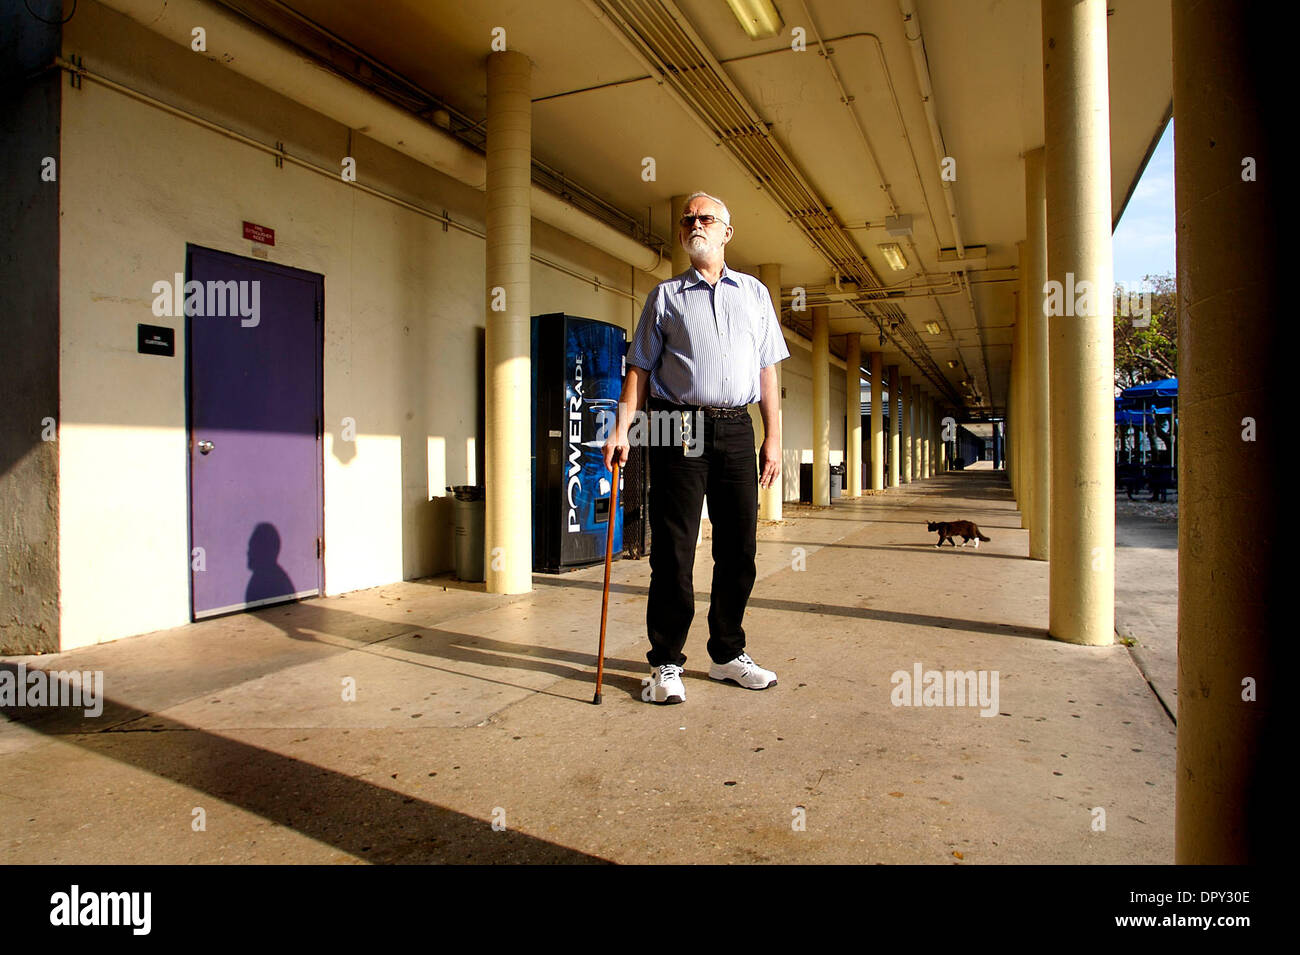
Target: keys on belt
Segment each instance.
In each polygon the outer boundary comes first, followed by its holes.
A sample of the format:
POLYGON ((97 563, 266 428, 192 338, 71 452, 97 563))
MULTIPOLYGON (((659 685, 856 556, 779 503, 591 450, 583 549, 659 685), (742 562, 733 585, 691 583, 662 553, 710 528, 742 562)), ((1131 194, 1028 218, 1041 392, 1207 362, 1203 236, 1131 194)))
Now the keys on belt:
POLYGON ((692 415, 698 411, 711 418, 738 418, 748 415, 747 406, 729 407, 701 406, 691 406, 681 405, 665 402, 660 399, 654 399, 651 406, 656 407, 685 415, 692 415))
POLYGON ((697 416, 716 419, 727 419, 748 418, 747 406, 731 407, 699 406, 680 405, 657 398, 651 398, 648 403, 651 410, 668 412, 674 415, 680 423, 681 446, 689 456, 693 451, 698 454, 699 442, 705 437, 701 434, 697 435, 694 430, 697 416))

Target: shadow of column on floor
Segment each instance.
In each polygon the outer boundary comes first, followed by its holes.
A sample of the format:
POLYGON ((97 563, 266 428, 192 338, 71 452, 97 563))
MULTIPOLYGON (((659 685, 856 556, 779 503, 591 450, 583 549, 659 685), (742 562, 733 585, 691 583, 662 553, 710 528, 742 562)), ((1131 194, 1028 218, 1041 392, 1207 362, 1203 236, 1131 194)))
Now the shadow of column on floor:
MULTIPOLYGON (((94 756, 111 759, 256 815, 364 861, 376 863, 447 864, 465 863, 610 864, 606 860, 516 831, 493 831, 490 823, 383 786, 223 736, 108 699, 104 710, 125 717, 126 724, 148 721, 148 731, 116 728, 90 734, 60 735, 62 744, 77 746, 94 756)), ((173 810, 187 818, 192 808, 186 804, 173 810)), ((219 811, 209 804, 206 818, 212 823, 219 811)), ((42 732, 40 721, 25 724, 42 732)))
MULTIPOLYGON (((837 616, 955 630, 1039 639, 1051 639, 1045 629, 900 611, 892 611, 759 597, 750 597, 746 609, 758 608, 803 613, 837 616)), ((597 581, 546 581, 551 586, 601 590, 604 583, 597 581)), ((648 587, 611 584, 611 592, 643 595, 648 593, 648 587)), ((708 604, 709 593, 696 591, 696 602, 708 604)), ((1009 555, 980 555, 1005 557, 1009 555)))

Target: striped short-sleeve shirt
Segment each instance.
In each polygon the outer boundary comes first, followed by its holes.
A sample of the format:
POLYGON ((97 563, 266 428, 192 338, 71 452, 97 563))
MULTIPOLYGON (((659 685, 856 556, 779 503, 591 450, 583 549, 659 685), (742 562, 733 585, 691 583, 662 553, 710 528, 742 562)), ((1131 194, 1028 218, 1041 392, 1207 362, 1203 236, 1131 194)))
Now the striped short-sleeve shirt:
POLYGON ((756 277, 724 267, 716 286, 710 286, 694 267, 656 286, 646 300, 627 357, 627 362, 650 372, 650 395, 675 403, 735 408, 760 401, 759 371, 790 356, 767 288, 756 277))

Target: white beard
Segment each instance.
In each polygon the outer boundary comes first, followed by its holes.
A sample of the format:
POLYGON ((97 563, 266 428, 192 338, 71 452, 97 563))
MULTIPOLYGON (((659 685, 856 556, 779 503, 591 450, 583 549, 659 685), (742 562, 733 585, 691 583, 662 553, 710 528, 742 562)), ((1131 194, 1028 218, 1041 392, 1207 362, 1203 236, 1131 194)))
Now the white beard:
POLYGON ((697 236, 689 237, 683 244, 687 252, 691 255, 696 257, 701 256, 708 256, 717 251, 717 246, 709 241, 708 236, 697 236))

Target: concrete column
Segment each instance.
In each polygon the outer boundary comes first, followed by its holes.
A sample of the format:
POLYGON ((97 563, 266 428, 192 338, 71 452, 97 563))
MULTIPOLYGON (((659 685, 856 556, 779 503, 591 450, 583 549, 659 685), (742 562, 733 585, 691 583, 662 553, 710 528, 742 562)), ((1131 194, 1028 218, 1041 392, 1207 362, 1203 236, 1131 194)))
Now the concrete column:
POLYGON ((902 417, 900 407, 901 388, 898 365, 891 365, 886 368, 889 395, 890 423, 889 439, 890 445, 890 487, 898 487, 901 482, 901 437, 902 417))
POLYGON ((919 384, 914 384, 911 391, 912 409, 911 421, 912 431, 912 481, 918 481, 922 480, 922 436, 923 432, 921 388, 919 384))
POLYGON ((939 415, 939 399, 935 398, 930 405, 930 432, 932 441, 930 456, 930 468, 932 473, 939 474, 941 470, 939 464, 939 451, 943 444, 943 440, 940 436, 939 415))
POLYGON ((870 358, 871 392, 870 444, 871 454, 871 486, 873 490, 884 490, 884 472, 883 396, 884 388, 882 380, 883 372, 883 355, 879 352, 872 352, 870 358))
POLYGON ((944 436, 944 417, 950 417, 957 418, 956 414, 948 411, 944 408, 939 408, 939 473, 942 474, 948 470, 948 440, 944 436))
POLYGON ((861 382, 861 349, 860 334, 849 334, 846 339, 846 464, 844 497, 861 497, 862 475, 861 382))
MULTIPOLYGON (((61 510, 61 428, 85 423, 61 407, 61 304, 60 277, 60 240, 79 241, 70 230, 62 232, 60 187, 41 175, 46 156, 61 162, 63 98, 74 101, 84 95, 68 87, 61 70, 47 68, 64 47, 65 33, 58 17, 49 16, 55 5, 7 4, 0 13, 0 30, 13 39, 2 41, 6 57, 5 76, 13 78, 0 102, 0 126, 6 133, 0 156, 0 219, 4 221, 5 249, 0 258, 0 297, 3 301, 0 334, 9 357, 0 389, 0 524, 0 655, 56 653, 85 641, 85 633, 63 633, 60 588, 61 567, 73 574, 102 574, 61 555, 61 521, 77 510, 61 510)), ((85 155, 71 138, 63 155, 85 155)), ((131 280, 138 283, 159 264, 147 266, 131 280)), ((140 364, 150 366, 156 361, 145 357, 140 364)))
POLYGON ((930 477, 930 394, 923 390, 920 394, 920 416, 924 425, 922 432, 922 442, 920 442, 920 476, 926 478, 930 477))
MULTIPOLYGON (((1027 370, 1028 362, 1028 336, 1026 332, 1026 300, 1019 289, 1015 293, 1014 329, 1015 355, 1015 394, 1011 406, 1015 426, 1014 433, 1015 502, 1021 514, 1021 527, 1029 528, 1028 508, 1030 501, 1030 485, 1027 472, 1030 461, 1028 457, 1028 419, 1026 397, 1028 382, 1027 370)), ((1022 256, 1019 262, 1022 286, 1024 281, 1024 260, 1022 256)), ((1017 244, 1023 250, 1018 254, 1023 256, 1024 242, 1017 244)))
POLYGON ((922 457, 927 478, 932 476, 935 471, 932 456, 935 449, 935 415, 932 408, 936 406, 930 395, 926 395, 926 442, 922 448, 922 457))
POLYGON ((1178 316, 1178 687, 1174 863, 1181 865, 1279 865, 1290 860, 1286 837, 1292 789, 1281 776, 1290 759, 1289 646, 1295 639, 1294 579, 1289 553, 1295 545, 1284 532, 1293 500, 1291 472, 1282 450, 1291 441, 1288 331, 1291 267, 1284 264, 1289 156, 1283 145, 1290 88, 1275 72, 1285 60, 1286 32, 1242 20, 1240 8, 1229 0, 1206 0, 1172 6, 1178 316))
POLYGON ((914 469, 913 473, 914 481, 923 480, 924 404, 924 392, 919 383, 913 385, 913 415, 914 469))
POLYGON ((899 412, 901 443, 901 454, 899 463, 901 484, 910 484, 912 479, 912 467, 913 453, 911 414, 912 408, 912 390, 910 376, 902 376, 900 380, 899 401, 901 407, 899 412))
POLYGON ((817 505, 828 506, 830 502, 829 455, 830 364, 829 359, 829 309, 825 306, 816 306, 812 309, 813 329, 812 356, 812 387, 813 487, 812 502, 817 505))
POLYGON ((933 399, 926 395, 923 406, 925 423, 923 453, 923 476, 927 479, 931 477, 933 473, 932 461, 933 435, 933 399))
MULTIPOLYGON (((673 275, 679 275, 691 267, 689 255, 678 240, 679 232, 679 221, 683 213, 687 199, 687 194, 672 196, 669 217, 670 231, 671 265, 673 275)), ((781 299, 777 298, 775 302, 778 307, 781 299)))
POLYGON ((946 409, 940 408, 937 411, 939 415, 939 469, 942 474, 948 470, 948 441, 944 436, 944 426, 942 421, 943 417, 952 416, 946 409))
POLYGON ((1048 263, 1049 281, 1060 282, 1062 311, 1049 320, 1052 488, 1049 634, 1062 641, 1105 646, 1114 641, 1114 576, 1113 361, 1110 151, 1106 0, 1042 0, 1048 263), (1091 284, 1091 296, 1082 295, 1082 281, 1091 284))
POLYGON ((930 403, 930 429, 931 447, 929 459, 931 477, 939 472, 938 461, 939 435, 938 410, 938 399, 932 397, 930 403))
MULTIPOLYGON (((1010 404, 1008 404, 1003 421, 1003 449, 1004 461, 1003 466, 1009 483, 1013 480, 1015 447, 1014 432, 1015 423, 1010 404)), ((1009 391, 1008 396, 1008 402, 1014 398, 1009 391)), ((1013 498, 1014 500, 1014 488, 1012 488, 1013 498)), ((1009 377, 1009 388, 1011 387, 1009 377)))
POLYGON ((486 424, 484 465, 485 501, 485 587, 489 593, 523 593, 531 590, 532 552, 531 529, 531 466, 529 456, 521 451, 530 445, 531 392, 530 369, 531 139, 530 60, 517 51, 493 52, 487 59, 486 228, 486 424), (504 311, 493 310, 504 300, 504 311))
MULTIPOLYGON (((1008 380, 1007 403, 1004 415, 1004 468, 1009 487, 1014 501, 1018 504, 1015 491, 1015 442, 1014 437, 1015 423, 1012 405, 1014 401, 1014 381, 1015 371, 1013 354, 1008 370, 1008 380)), ((1013 338, 1012 349, 1014 353, 1014 326, 1011 334, 1013 338)))
POLYGON ((936 407, 936 414, 938 419, 937 430, 939 445, 939 470, 941 474, 947 470, 947 462, 948 458, 947 449, 947 442, 944 436, 944 426, 943 419, 946 417, 954 417, 950 411, 938 405, 936 407))
POLYGON ((936 453, 934 401, 933 397, 927 396, 926 407, 926 419, 927 423, 926 438, 926 471, 927 477, 932 477, 935 472, 935 457, 936 453))
POLYGON ((943 437, 943 425, 942 420, 947 414, 936 398, 935 411, 935 432, 937 445, 936 460, 936 471, 941 474, 945 470, 944 463, 944 453, 945 445, 943 437))
POLYGON ((1026 323, 1026 449, 1028 498, 1029 558, 1047 561, 1050 555, 1051 503, 1051 440, 1048 338, 1048 326, 1043 289, 1047 278, 1046 205, 1044 149, 1040 148, 1026 153, 1026 213, 1025 268, 1022 274, 1021 293, 1026 323))
POLYGON ((940 426, 939 421, 940 417, 939 398, 932 398, 931 405, 931 472, 933 476, 940 473, 939 459, 940 455, 940 426))
POLYGON ((1031 297, 1023 291, 1027 285, 1027 255, 1026 242, 1017 242, 1018 266, 1020 286, 1015 295, 1014 309, 1012 387, 1011 406, 1013 417, 1013 482, 1022 530, 1029 528, 1031 487, 1028 473, 1029 461, 1027 453, 1029 440, 1027 391, 1028 381, 1027 369, 1028 357, 1027 311, 1031 297))
POLYGON ((928 476, 926 466, 926 451, 928 423, 926 409, 928 397, 924 389, 917 385, 916 421, 917 425, 916 435, 917 449, 917 459, 916 475, 918 480, 923 480, 928 476))
MULTIPOLYGON (((1011 353, 1010 360, 1006 413, 1008 449, 1007 478, 1018 510, 1020 510, 1020 496, 1017 490, 1018 475, 1017 468, 1018 441, 1016 435, 1018 420, 1015 411, 1015 403, 1017 399, 1017 377, 1020 362, 1019 349, 1019 336, 1021 324, 1018 320, 1018 312, 1019 294, 1018 290, 1013 292, 1011 353)), ((1022 255, 1022 243, 1017 243, 1017 253, 1022 255)))
MULTIPOLYGON (((782 519, 783 505, 783 465, 770 488, 759 488, 759 518, 763 520, 778 521, 782 519)), ((779 322, 782 304, 780 273, 782 267, 778 264, 761 264, 760 269, 760 279, 768 291, 779 322)), ((755 439, 760 445, 765 435, 761 420, 761 414, 756 411, 751 411, 755 418, 755 439)), ((777 389, 780 396, 783 379, 782 370, 783 362, 778 362, 775 366, 777 377, 777 389)), ((781 412, 778 411, 778 428, 781 422, 781 412)), ((784 457, 784 442, 782 444, 784 457)))
POLYGON ((930 432, 932 443, 930 447, 930 469, 932 474, 939 474, 939 448, 943 447, 939 433, 939 398, 931 400, 930 411, 930 432))
MULTIPOLYGON (((1026 297, 1017 290, 1015 317, 1015 331, 1018 343, 1017 356, 1017 371, 1015 379, 1016 394, 1012 409, 1016 419, 1015 441, 1016 455, 1015 459, 1017 498, 1021 519, 1021 527, 1027 530, 1030 488, 1028 472, 1030 468, 1027 389, 1028 385, 1028 363, 1027 304, 1026 297)), ((1024 260, 1020 259, 1019 270, 1022 280, 1025 272, 1024 260)))

